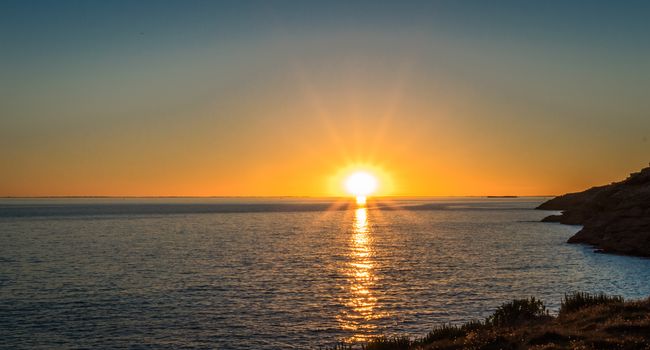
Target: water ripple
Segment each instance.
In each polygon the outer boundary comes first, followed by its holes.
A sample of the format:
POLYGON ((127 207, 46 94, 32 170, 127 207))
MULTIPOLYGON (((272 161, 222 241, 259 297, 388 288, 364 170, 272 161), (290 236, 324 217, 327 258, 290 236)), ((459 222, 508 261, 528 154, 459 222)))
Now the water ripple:
MULTIPOLYGON (((455 323, 487 316, 498 304, 516 297, 539 296, 556 310, 563 293, 578 290, 619 294, 632 298, 650 296, 650 260, 593 253, 588 247, 564 244, 577 227, 537 222, 547 213, 531 210, 539 200, 469 200, 404 202, 392 206, 327 210, 332 204, 316 203, 303 210, 287 210, 301 204, 293 202, 283 210, 263 211, 274 203, 249 212, 238 212, 243 205, 220 211, 202 206, 176 214, 142 211, 132 214, 125 208, 111 208, 110 215, 92 216, 101 210, 94 207, 76 216, 73 211, 57 217, 30 217, 25 208, 0 215, 0 348, 135 348, 170 349, 182 348, 263 349, 319 347, 343 341, 356 342, 378 334, 400 334, 423 335, 434 323, 455 323)), ((54 212, 39 207, 37 214, 54 212)))

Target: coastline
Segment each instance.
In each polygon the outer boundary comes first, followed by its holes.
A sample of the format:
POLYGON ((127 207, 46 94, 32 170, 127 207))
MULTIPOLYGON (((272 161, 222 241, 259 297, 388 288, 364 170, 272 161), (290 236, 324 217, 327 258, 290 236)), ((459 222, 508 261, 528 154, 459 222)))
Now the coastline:
POLYGON ((583 225, 582 229, 568 239, 568 243, 588 244, 594 247, 597 252, 646 257, 650 257, 650 167, 646 167, 640 171, 632 174, 624 180, 606 185, 591 188, 582 192, 570 193, 553 198, 541 204, 535 209, 561 211, 560 215, 551 215, 544 218, 542 222, 555 222, 571 225, 583 225))

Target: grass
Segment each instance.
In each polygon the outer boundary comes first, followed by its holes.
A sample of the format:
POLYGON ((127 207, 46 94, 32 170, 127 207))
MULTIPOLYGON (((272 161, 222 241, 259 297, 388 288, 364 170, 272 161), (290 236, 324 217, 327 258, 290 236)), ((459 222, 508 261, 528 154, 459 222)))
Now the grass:
POLYGON ((412 340, 407 337, 396 337, 388 338, 384 337, 380 337, 375 339, 363 347, 364 350, 407 350, 413 348, 417 340, 412 340))
POLYGON ((561 305, 561 309, 557 317, 550 316, 543 302, 535 298, 513 300, 500 306, 493 314, 482 321, 473 321, 460 325, 443 324, 435 327, 423 337, 413 339, 406 337, 380 337, 361 345, 341 345, 332 350, 349 350, 353 349, 374 350, 436 349, 445 350, 471 349, 475 350, 506 349, 650 349, 650 299, 625 302, 622 297, 600 294, 575 293, 565 295, 561 305))
POLYGON ((598 305, 624 304, 624 299, 620 296, 608 296, 603 293, 595 294, 591 294, 583 292, 576 292, 572 294, 566 294, 561 304, 560 314, 572 313, 583 308, 598 305))

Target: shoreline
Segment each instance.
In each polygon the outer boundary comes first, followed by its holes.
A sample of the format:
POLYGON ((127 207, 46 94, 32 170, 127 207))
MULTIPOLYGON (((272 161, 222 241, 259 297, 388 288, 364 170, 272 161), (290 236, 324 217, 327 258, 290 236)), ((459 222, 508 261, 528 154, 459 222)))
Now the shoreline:
POLYGON ((562 213, 546 216, 541 222, 554 222, 571 225, 582 225, 581 229, 568 239, 568 243, 586 244, 591 246, 599 253, 610 253, 629 256, 650 257, 650 167, 646 167, 638 172, 630 174, 625 180, 602 186, 594 187, 581 192, 571 193, 556 197, 541 204, 535 209, 560 211, 562 213))

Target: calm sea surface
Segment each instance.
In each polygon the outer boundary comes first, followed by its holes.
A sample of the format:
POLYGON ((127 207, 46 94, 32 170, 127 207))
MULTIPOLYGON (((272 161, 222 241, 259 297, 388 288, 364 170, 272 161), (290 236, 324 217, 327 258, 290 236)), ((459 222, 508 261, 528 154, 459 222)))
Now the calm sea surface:
POLYGON ((2 200, 0 204, 0 348, 48 349, 57 348, 178 348, 265 349, 318 347, 343 341, 357 342, 379 334, 423 335, 435 324, 483 318, 503 302, 516 298, 539 295, 555 311, 563 294, 572 291, 606 292, 633 298, 650 296, 650 260, 593 253, 591 248, 564 243, 579 227, 538 222, 550 212, 532 210, 543 198, 491 199, 463 198, 446 199, 439 198, 370 203, 368 208, 322 200, 272 199, 132 199, 2 200))

